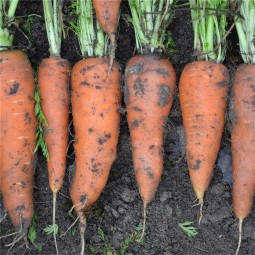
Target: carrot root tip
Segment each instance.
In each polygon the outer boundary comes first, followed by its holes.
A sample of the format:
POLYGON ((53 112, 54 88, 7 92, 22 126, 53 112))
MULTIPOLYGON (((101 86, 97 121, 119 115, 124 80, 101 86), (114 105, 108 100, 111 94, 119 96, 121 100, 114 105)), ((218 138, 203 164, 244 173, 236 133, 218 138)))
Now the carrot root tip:
POLYGON ((239 237, 238 244, 235 255, 238 255, 241 245, 242 239, 242 230, 243 226, 242 228, 243 224, 243 219, 241 218, 239 218, 239 222, 238 226, 239 230, 239 237))

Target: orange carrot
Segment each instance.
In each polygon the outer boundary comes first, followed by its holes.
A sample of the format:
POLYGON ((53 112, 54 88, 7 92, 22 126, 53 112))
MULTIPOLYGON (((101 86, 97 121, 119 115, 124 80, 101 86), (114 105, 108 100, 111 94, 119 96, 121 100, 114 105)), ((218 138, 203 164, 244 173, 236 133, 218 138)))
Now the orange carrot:
POLYGON ((126 66, 125 75, 125 100, 127 111, 127 117, 131 139, 134 170, 139 189, 143 202, 143 227, 140 239, 141 241, 145 233, 147 205, 152 200, 158 187, 162 173, 163 167, 163 135, 164 127, 168 118, 172 104, 175 90, 176 75, 173 66, 169 60, 160 54, 167 50, 164 46, 165 42, 172 40, 166 32, 166 29, 170 21, 170 11, 171 5, 169 1, 154 3, 150 0, 143 4, 143 1, 129 1, 136 38, 136 44, 138 52, 142 54, 131 58, 126 66))
POLYGON ((186 156, 190 178, 199 203, 203 203, 204 194, 210 182, 213 172, 214 165, 217 157, 221 141, 225 118, 226 101, 227 97, 229 78, 227 69, 224 65, 210 62, 208 61, 198 61, 193 63, 186 65, 180 78, 179 93, 183 119, 183 123, 186 134, 186 156))
POLYGON ((119 103, 121 102, 120 81, 121 77, 118 64, 114 61, 112 70, 108 75, 109 63, 109 59, 97 58, 91 58, 80 61, 74 65, 71 76, 72 92, 71 100, 72 104, 73 121, 75 132, 75 145, 74 143, 76 170, 71 185, 71 197, 76 211, 80 218, 81 235, 84 235, 85 229, 81 230, 85 220, 84 211, 87 209, 97 200, 107 181, 111 165, 115 161, 119 132, 119 127, 120 115, 118 112, 119 103))
POLYGON ((139 188, 140 194, 143 200, 145 209, 147 204, 153 199, 161 177, 163 166, 163 133, 164 127, 169 115, 175 89, 175 72, 171 63, 166 59, 162 59, 156 56, 150 56, 144 55, 142 56, 136 56, 129 60, 125 73, 125 99, 127 111, 127 117, 131 138, 134 167, 135 173, 139 188))
POLYGON ((231 138, 232 144, 233 172, 233 204, 234 212, 239 221, 239 226, 240 236, 237 254, 241 244, 242 222, 250 214, 253 204, 253 198, 255 194, 255 136, 254 138, 255 130, 255 65, 249 64, 251 65, 242 65, 237 68, 234 78, 233 87, 234 109, 233 129, 231 138))
POLYGON ((66 170, 66 156, 68 144, 68 122, 70 98, 69 87, 69 81, 70 65, 69 61, 60 57, 62 33, 62 9, 63 1, 59 1, 43 0, 45 23, 50 49, 49 48, 50 58, 44 59, 41 63, 38 70, 38 81, 40 104, 40 109, 44 119, 40 120, 43 131, 43 140, 45 144, 42 145, 43 152, 47 151, 47 159, 49 182, 50 187, 53 193, 53 223, 54 229, 53 234, 57 255, 58 253, 58 249, 56 237, 56 226, 55 222, 57 193, 62 187, 66 170))
POLYGON ((116 39, 116 35, 115 35, 119 17, 119 12, 121 0, 93 0, 93 5, 96 13, 97 19, 100 25, 104 32, 108 33, 110 38, 111 44, 110 57, 112 66, 112 62, 115 57, 116 39))
POLYGON ((227 13, 228 3, 224 0, 203 2, 196 0, 190 0, 191 13, 194 33, 194 48, 196 52, 198 61, 186 65, 181 75, 180 79, 179 90, 180 102, 182 110, 183 124, 186 134, 186 158, 191 182, 200 206, 200 212, 199 225, 202 218, 202 211, 205 192, 209 185, 213 172, 214 165, 219 151, 224 124, 229 80, 229 76, 227 68, 221 64, 225 60, 226 46, 226 26, 227 24, 225 10, 227 13), (218 9, 223 10, 220 15, 216 15, 211 9, 218 9))
POLYGON ((66 167, 66 156, 68 141, 68 121, 69 103, 70 99, 68 83, 69 81, 69 74, 70 66, 69 61, 63 59, 47 58, 41 62, 38 72, 38 84, 42 110, 47 122, 48 123, 44 123, 44 135, 47 147, 49 153, 48 166, 49 181, 50 187, 53 193, 57 193, 62 186, 64 179, 66 167))
POLYGON ((14 225, 19 232, 18 236, 14 240, 13 244, 19 240, 27 234, 27 230, 30 225, 33 214, 33 182, 35 159, 34 153, 36 140, 36 129, 37 123, 34 111, 35 102, 34 99, 34 93, 35 87, 33 73, 31 66, 24 52, 17 50, 10 51, 0 51, 0 69, 1 85, 0 94, 1 106, 0 110, 1 130, 1 169, 0 174, 1 178, 1 187, 4 205, 14 225))

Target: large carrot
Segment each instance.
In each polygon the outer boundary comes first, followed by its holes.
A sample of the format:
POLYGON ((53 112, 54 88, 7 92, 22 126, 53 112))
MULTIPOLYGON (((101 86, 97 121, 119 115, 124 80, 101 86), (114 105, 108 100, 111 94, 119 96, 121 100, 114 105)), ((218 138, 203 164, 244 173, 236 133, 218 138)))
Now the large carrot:
POLYGON ((119 132, 119 127, 120 115, 118 112, 118 108, 121 101, 120 82, 121 77, 119 67, 117 63, 113 62, 112 71, 108 73, 110 65, 110 59, 104 57, 104 35, 98 23, 88 22, 89 20, 93 20, 92 0, 88 0, 84 1, 80 0, 77 5, 77 13, 79 17, 76 28, 80 28, 77 32, 83 56, 88 56, 93 58, 83 59, 74 65, 71 76, 72 94, 71 100, 72 106, 73 121, 75 132, 75 142, 74 146, 75 152, 75 162, 76 170, 71 185, 71 197, 80 221, 80 231, 82 246, 81 254, 84 254, 84 234, 86 226, 86 219, 84 213, 99 197, 107 181, 111 165, 115 161, 119 132), (86 26, 86 30, 81 26, 86 26))
POLYGON ((255 193, 255 19, 254 15, 255 7, 255 2, 250 0, 245 1, 240 1, 240 15, 244 18, 235 17, 235 23, 238 34, 241 53, 245 64, 238 67, 234 75, 233 88, 233 100, 234 112, 233 127, 231 139, 232 143, 233 173, 233 204, 234 212, 239 221, 239 240, 236 254, 238 254, 241 245, 242 235, 242 227, 243 221, 249 214, 251 212, 255 193))
POLYGON ((132 21, 137 37, 137 44, 138 50, 144 54, 136 56, 130 59, 126 67, 125 74, 125 100, 127 111, 127 117, 131 137, 134 168, 136 178, 141 196, 143 201, 144 213, 144 226, 141 239, 145 232, 146 210, 147 205, 153 198, 159 184, 163 168, 163 137, 164 125, 166 124, 172 103, 175 90, 176 75, 173 67, 168 59, 153 54, 153 52, 160 52, 162 46, 165 38, 165 29, 170 20, 169 11, 170 7, 167 2, 156 1, 155 5, 150 1, 146 1, 146 9, 142 1, 135 1, 129 0, 132 16, 132 21), (141 12, 138 16, 139 9, 141 12))
POLYGON ((205 192, 209 185, 213 172, 214 165, 218 154, 224 125, 229 79, 228 71, 226 67, 220 63, 224 60, 226 48, 225 39, 226 16, 223 11, 220 15, 214 16, 212 9, 227 10, 227 0, 215 1, 204 1, 190 0, 190 5, 193 9, 191 12, 193 21, 194 35, 194 47, 198 56, 199 61, 188 64, 184 69, 181 75, 179 89, 180 100, 182 111, 183 123, 186 134, 186 156, 190 178, 195 192, 200 205, 200 222, 202 215, 202 209, 205 192))
POLYGON ((68 144, 68 122, 70 98, 69 87, 69 80, 70 66, 69 61, 60 57, 62 30, 62 1, 56 1, 43 0, 44 13, 46 29, 50 48, 50 57, 42 60, 38 70, 38 80, 39 94, 42 112, 46 120, 42 123, 43 129, 43 134, 48 152, 47 159, 49 182, 50 187, 53 193, 53 223, 54 229, 53 233, 57 255, 58 253, 58 248, 56 239, 57 225, 55 224, 56 206, 56 201, 57 193, 61 188, 63 183, 66 170, 66 155, 68 144))
POLYGON ((35 88, 33 72, 30 64, 25 53, 20 50, 7 50, 13 45, 13 37, 11 25, 19 1, 10 1, 4 4, 2 0, 0 3, 0 61, 0 78, 1 83, 0 90, 0 102, 1 106, 0 111, 1 133, 1 157, 0 176, 1 188, 4 205, 10 217, 13 224, 17 230, 17 234, 10 246, 12 246, 18 241, 27 235, 27 230, 30 225, 33 213, 33 179, 34 175, 36 132, 37 123, 34 111, 35 102, 34 99, 34 92, 35 88))
POLYGON ((111 43, 110 53, 111 65, 112 67, 113 59, 115 58, 116 38, 116 32, 119 16, 119 12, 121 0, 93 0, 93 5, 96 13, 97 19, 103 31, 109 34, 110 39, 111 43))

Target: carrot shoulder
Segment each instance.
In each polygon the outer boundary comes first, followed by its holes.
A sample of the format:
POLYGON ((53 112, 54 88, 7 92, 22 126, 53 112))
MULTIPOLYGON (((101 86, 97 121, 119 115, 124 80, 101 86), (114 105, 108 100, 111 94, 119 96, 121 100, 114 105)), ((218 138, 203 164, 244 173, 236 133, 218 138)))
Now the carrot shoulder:
POLYGON ((58 192, 63 184, 66 167, 66 155, 68 143, 68 121, 70 97, 69 88, 69 76, 70 66, 69 61, 61 58, 47 58, 41 62, 38 72, 38 83, 42 110, 47 123, 44 123, 44 136, 47 147, 49 153, 48 166, 49 181, 50 187, 53 192, 58 192))
POLYGON ((34 97, 34 91, 35 87, 33 73, 32 69, 28 60, 23 51, 0 51, 0 63, 1 87, 0 91, 1 107, 0 113, 1 125, 1 171, 2 193, 4 204, 13 223, 17 229, 22 231, 21 235, 26 235, 27 229, 30 225, 33 213, 33 183, 35 159, 34 153, 36 140, 36 128, 37 124, 34 109, 35 104, 34 97))
POLYGON ((127 65, 125 75, 125 100, 127 111, 127 116, 131 138, 134 167, 135 173, 139 188, 139 190, 145 206, 152 200, 156 191, 161 177, 163 165, 163 133, 164 127, 169 115, 175 89, 175 72, 171 63, 166 59, 162 59, 156 56, 149 56, 145 55, 132 57, 127 65))
POLYGON ((115 159, 116 155, 119 132, 119 127, 120 115, 118 112, 118 108, 121 101, 120 82, 121 77, 118 64, 114 62, 112 70, 108 75, 109 63, 109 59, 97 58, 90 58, 78 62, 73 68, 71 77, 72 91, 72 98, 71 96, 73 120, 75 132, 75 145, 74 143, 76 170, 71 185, 71 197, 76 210, 78 214, 91 206, 98 198, 106 184, 111 166, 115 159))
POLYGON ((235 73, 233 85, 234 107, 235 118, 233 121, 233 129, 231 138, 232 142, 233 168, 233 206, 235 215, 240 219, 246 218, 251 211, 253 203, 253 197, 255 193, 255 84, 255 64, 251 65, 243 65, 239 66, 235 73))
POLYGON ((208 61, 199 61, 186 65, 180 79, 179 92, 183 118, 183 123, 186 134, 186 155, 189 173, 193 188, 200 203, 202 203, 205 192, 210 182, 213 172, 214 165, 218 154, 224 125, 226 104, 229 80, 228 71, 224 65, 215 63, 208 61))

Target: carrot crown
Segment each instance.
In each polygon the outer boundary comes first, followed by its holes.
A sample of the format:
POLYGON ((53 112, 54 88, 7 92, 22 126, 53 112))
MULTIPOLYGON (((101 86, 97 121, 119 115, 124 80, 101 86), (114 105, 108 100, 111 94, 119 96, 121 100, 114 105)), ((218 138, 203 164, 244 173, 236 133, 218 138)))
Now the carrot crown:
POLYGON ((255 0, 239 0, 238 3, 238 8, 240 12, 241 16, 235 16, 234 18, 237 31, 239 40, 239 44, 242 57, 245 63, 250 64, 255 64, 255 0))
POLYGON ((77 35, 79 41, 81 52, 83 57, 102 57, 106 55, 107 48, 106 45, 107 45, 106 40, 108 40, 96 19, 95 14, 92 3, 92 0, 77 0, 71 5, 75 8, 75 12, 77 19, 71 22, 71 27, 77 35))
POLYGON ((19 1, 20 0, 0 0, 0 50, 4 50, 6 48, 4 47, 9 47, 13 45, 13 34, 11 30, 12 21, 14 17, 19 1))
POLYGON ((43 0, 43 4, 45 21, 46 30, 49 43, 50 49, 49 49, 51 57, 60 57, 61 44, 62 34, 62 7, 63 1, 55 0, 43 0))
POLYGON ((166 29, 170 21, 171 14, 170 13, 170 8, 173 3, 173 0, 128 0, 131 11, 131 21, 133 24, 135 32, 137 50, 141 51, 141 54, 146 53, 152 53, 156 51, 161 51, 165 49, 164 45, 166 40, 171 40, 170 34, 166 34, 166 29))
POLYGON ((214 61, 220 63, 224 61, 226 53, 226 29, 227 25, 226 14, 228 10, 228 4, 229 0, 190 0, 190 4, 191 12, 194 34, 194 48, 196 52, 198 60, 214 61))

